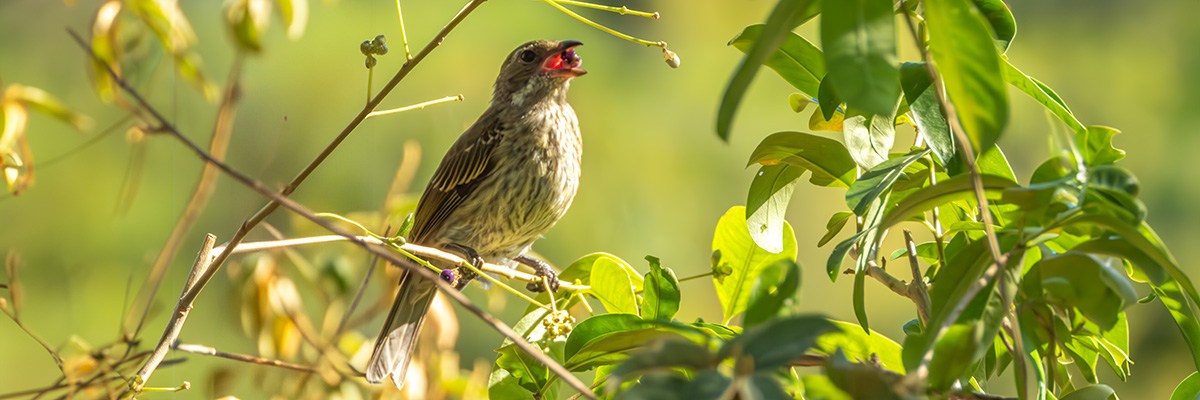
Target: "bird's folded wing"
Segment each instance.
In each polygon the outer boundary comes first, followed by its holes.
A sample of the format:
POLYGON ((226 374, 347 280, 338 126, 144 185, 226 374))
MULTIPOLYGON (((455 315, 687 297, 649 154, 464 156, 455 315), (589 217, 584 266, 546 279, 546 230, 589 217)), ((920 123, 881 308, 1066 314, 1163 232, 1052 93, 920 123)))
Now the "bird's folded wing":
POLYGON ((491 113, 485 113, 472 127, 468 129, 448 151, 432 178, 417 206, 412 232, 409 236, 409 241, 422 242, 434 235, 448 217, 465 199, 470 197, 480 182, 490 174, 495 164, 492 154, 505 133, 505 127, 491 113))

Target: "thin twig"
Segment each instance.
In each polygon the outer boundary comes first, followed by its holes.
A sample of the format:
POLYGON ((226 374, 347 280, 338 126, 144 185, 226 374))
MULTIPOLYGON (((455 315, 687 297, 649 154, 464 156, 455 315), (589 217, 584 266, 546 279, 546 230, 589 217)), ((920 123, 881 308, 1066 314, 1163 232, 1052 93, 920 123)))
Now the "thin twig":
POLYGON ((210 267, 211 259, 208 255, 215 244, 216 237, 209 233, 204 239, 201 246, 201 250, 197 255, 186 283, 181 291, 181 295, 171 319, 155 349, 129 385, 133 393, 140 393, 150 376, 166 356, 171 344, 176 341, 192 308, 194 297, 189 299, 187 295, 193 287, 198 285, 200 279, 210 267))
MULTIPOLYGON (((934 342, 945 333, 949 326, 953 324, 969 302, 994 279, 1006 263, 1006 256, 1001 252, 981 177, 976 161, 974 149, 959 120, 953 103, 949 101, 943 81, 926 46, 922 43, 910 16, 906 15, 904 19, 921 53, 935 90, 939 102, 946 116, 950 130, 954 136, 964 163, 971 177, 973 190, 979 209, 979 216, 984 227, 986 243, 992 259, 992 263, 977 280, 970 280, 973 284, 967 291, 962 301, 954 305, 939 326, 927 331, 935 333, 934 342)), ((928 371, 928 366, 932 359, 933 346, 929 346, 913 376, 923 380, 928 371)), ((1025 382, 1027 377, 1022 374, 1019 378, 1021 382, 1025 382)), ((1019 362, 1025 362, 1022 356, 1019 362)), ((1021 398, 1027 397, 1023 392, 1021 398)), ((1019 374, 1024 369, 1018 369, 1019 374)), ((1025 385, 1020 385, 1024 391, 1025 385)))
POLYGON ((369 118, 415 110, 420 110, 433 105, 455 101, 460 101, 464 100, 464 96, 460 94, 453 96, 448 96, 424 102, 402 107, 385 110, 375 111, 368 114, 367 118, 369 118))
POLYGON ((290 363, 278 360, 264 358, 241 354, 224 352, 205 345, 180 343, 173 347, 176 350, 189 353, 213 356, 237 361, 261 365, 276 367, 304 372, 317 372, 314 367, 290 363))
POLYGON ((922 326, 927 326, 930 316, 931 305, 926 284, 920 270, 916 253, 916 246, 910 231, 906 229, 903 232, 909 257, 912 278, 912 282, 908 285, 908 297, 912 299, 917 306, 918 314, 922 326))
MULTIPOLYGON (((188 202, 158 255, 142 288, 137 295, 133 304, 135 309, 142 305, 140 313, 129 313, 126 317, 137 318, 136 326, 131 330, 129 325, 133 322, 127 320, 122 326, 124 336, 128 338, 137 337, 143 327, 168 267, 173 260, 185 236, 194 224, 214 192, 219 173, 215 167, 209 164, 204 164, 199 178, 188 202)), ((244 61, 244 54, 238 51, 231 66, 216 118, 209 146, 209 151, 215 159, 223 160, 227 152, 237 111, 236 104, 240 96, 240 75, 244 61)))
MULTIPOLYGON (((239 243, 230 254, 239 254, 308 245, 334 242, 359 241, 374 245, 385 246, 389 244, 375 236, 362 235, 349 237, 337 235, 318 236, 269 241, 247 242, 239 243)), ((471 265, 466 260, 456 254, 431 247, 422 246, 412 243, 406 243, 398 247, 424 260, 430 260, 443 265, 471 265)), ((504 265, 485 262, 480 270, 487 273, 499 275, 507 279, 532 283, 542 281, 541 277, 536 275, 517 270, 504 265)), ((560 289, 571 291, 581 291, 590 289, 589 285, 577 285, 571 282, 559 280, 560 289)), ((228 245, 213 247, 209 257, 215 257, 219 254, 225 252, 228 245)))

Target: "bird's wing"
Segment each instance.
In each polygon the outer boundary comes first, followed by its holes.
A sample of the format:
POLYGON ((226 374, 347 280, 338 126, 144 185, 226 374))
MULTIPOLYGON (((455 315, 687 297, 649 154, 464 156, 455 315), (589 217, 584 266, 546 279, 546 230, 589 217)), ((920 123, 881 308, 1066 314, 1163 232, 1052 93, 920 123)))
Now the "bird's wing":
POLYGON ((480 182, 491 173, 495 163, 492 154, 506 131, 506 127, 493 116, 485 113, 474 125, 465 132, 447 152, 432 178, 420 200, 416 209, 413 228, 409 240, 420 243, 435 233, 451 213, 455 211, 463 200, 471 196, 480 182))

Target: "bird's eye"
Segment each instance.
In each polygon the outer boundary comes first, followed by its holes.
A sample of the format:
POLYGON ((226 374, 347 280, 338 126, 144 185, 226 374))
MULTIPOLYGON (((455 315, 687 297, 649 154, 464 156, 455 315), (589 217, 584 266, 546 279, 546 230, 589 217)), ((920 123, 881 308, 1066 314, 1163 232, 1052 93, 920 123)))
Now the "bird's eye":
POLYGON ((522 62, 529 63, 535 61, 536 55, 532 50, 527 50, 520 53, 519 57, 522 62))

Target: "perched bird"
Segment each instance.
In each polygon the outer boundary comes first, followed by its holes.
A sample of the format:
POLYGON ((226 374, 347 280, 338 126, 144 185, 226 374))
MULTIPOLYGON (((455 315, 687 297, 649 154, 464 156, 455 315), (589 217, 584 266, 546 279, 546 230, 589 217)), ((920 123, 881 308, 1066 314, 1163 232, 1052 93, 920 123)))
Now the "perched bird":
MULTIPOLYGON (((407 239, 412 243, 460 252, 476 265, 488 262, 513 266, 517 263, 528 265, 549 282, 552 290, 558 287, 554 271, 544 262, 525 255, 529 248, 565 214, 575 195, 578 185, 582 144, 577 118, 566 98, 570 80, 587 72, 580 68, 582 61, 574 50, 581 42, 537 40, 523 44, 509 54, 500 69, 490 104, 476 122, 462 134, 446 153, 417 205, 413 227, 407 239)), ((435 284, 405 271, 400 279, 398 292, 367 367, 366 380, 378 384, 389 375, 398 387, 402 386, 423 320, 435 292, 435 284)), ((464 276, 455 286, 460 288, 472 277, 464 276)), ((529 289, 536 290, 542 285, 531 283, 529 289)))

